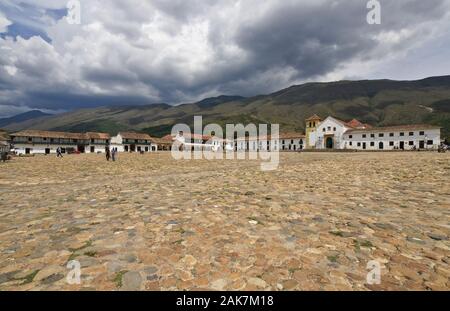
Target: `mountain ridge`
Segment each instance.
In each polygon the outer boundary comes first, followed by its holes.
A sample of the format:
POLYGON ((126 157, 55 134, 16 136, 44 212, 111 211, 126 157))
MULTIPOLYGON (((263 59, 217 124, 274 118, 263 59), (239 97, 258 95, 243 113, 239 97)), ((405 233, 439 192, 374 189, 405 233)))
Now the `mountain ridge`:
POLYGON ((450 75, 414 80, 401 81, 385 79, 352 81, 348 80, 329 82, 313 82, 292 86, 270 94, 247 97, 223 95, 204 99, 198 102, 173 106, 161 104, 138 106, 111 106, 81 109, 53 116, 45 116, 6 126, 7 130, 14 131, 24 129, 61 130, 72 131, 102 131, 114 134, 118 131, 128 130, 143 131, 155 136, 163 136, 169 133, 174 124, 181 123, 192 125, 194 115, 202 115, 205 123, 217 123, 223 126, 228 123, 279 123, 282 131, 304 131, 304 120, 311 115, 317 114, 323 117, 330 115, 347 121, 355 118, 375 126, 398 125, 416 123, 422 123, 443 126, 443 137, 450 137, 450 75))

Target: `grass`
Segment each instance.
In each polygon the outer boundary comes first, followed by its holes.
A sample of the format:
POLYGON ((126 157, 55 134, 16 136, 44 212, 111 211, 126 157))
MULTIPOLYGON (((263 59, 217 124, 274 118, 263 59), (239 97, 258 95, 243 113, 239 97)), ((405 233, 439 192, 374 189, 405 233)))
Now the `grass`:
POLYGON ((23 278, 22 277, 23 283, 20 285, 23 285, 31 283, 34 279, 34 278, 40 270, 34 270, 34 271, 27 275, 23 278))
POLYGON ((118 288, 122 287, 122 281, 123 275, 127 273, 129 271, 125 270, 123 270, 121 271, 116 273, 115 277, 114 277, 113 281, 116 285, 117 289, 118 288))
POLYGON ((95 251, 88 251, 83 254, 90 257, 95 257, 97 256, 97 252, 95 251))
MULTIPOLYGON (((67 262, 69 262, 73 260, 81 254, 79 254, 75 253, 86 248, 92 246, 92 241, 90 240, 88 240, 84 245, 78 248, 69 248, 69 252, 70 250, 72 253, 69 257, 67 262)), ((89 252, 86 252, 83 254, 91 257, 93 257, 97 254, 96 253, 95 251, 87 251, 89 252), (88 255, 90 254, 95 254, 92 256, 88 255)))
POLYGON ((330 231, 329 233, 336 236, 343 237, 343 232, 341 231, 330 231))
POLYGON ((354 244, 356 250, 360 250, 361 247, 367 248, 371 248, 374 247, 372 243, 370 241, 366 240, 361 240, 363 241, 357 240, 356 241, 355 239, 354 244))
POLYGON ((329 255, 331 256, 327 256, 327 259, 331 262, 336 263, 338 259, 338 255, 329 255))

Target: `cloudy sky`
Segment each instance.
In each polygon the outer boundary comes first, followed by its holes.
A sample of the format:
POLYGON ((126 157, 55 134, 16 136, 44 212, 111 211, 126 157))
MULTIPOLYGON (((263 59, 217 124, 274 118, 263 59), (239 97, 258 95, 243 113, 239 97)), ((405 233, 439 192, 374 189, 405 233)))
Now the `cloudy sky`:
POLYGON ((450 0, 381 0, 381 25, 369 25, 366 20, 368 0, 117 0, 81 0, 81 24, 70 24, 66 18, 68 0, 2 0, 0 4, 0 118, 33 109, 56 112, 78 108, 104 105, 165 103, 172 104, 191 102, 220 94, 248 96, 268 93, 296 84, 312 81, 331 81, 343 79, 416 79, 430 76, 450 74, 450 0))

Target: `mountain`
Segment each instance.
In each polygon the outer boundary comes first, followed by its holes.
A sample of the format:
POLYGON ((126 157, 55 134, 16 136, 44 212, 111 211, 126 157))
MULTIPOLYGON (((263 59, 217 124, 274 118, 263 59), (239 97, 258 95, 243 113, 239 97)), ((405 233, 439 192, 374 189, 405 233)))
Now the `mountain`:
POLYGON ((33 110, 27 112, 16 115, 11 117, 5 118, 1 118, 0 121, 0 127, 5 127, 12 124, 19 123, 30 120, 46 116, 52 116, 49 114, 41 112, 43 111, 37 110, 33 110))
POLYGON ((105 107, 79 110, 53 116, 46 116, 6 126, 7 130, 38 129, 76 131, 104 131, 114 134, 122 130, 134 130, 143 131, 155 136, 162 136, 170 132, 173 125, 179 123, 193 124, 193 116, 202 114, 204 123, 217 123, 223 126, 228 123, 279 123, 282 131, 304 131, 304 120, 314 114, 324 117, 331 115, 344 120, 356 118, 365 123, 380 126, 422 123, 443 126, 443 137, 450 137, 450 76, 443 76, 414 81, 375 80, 351 81, 343 81, 324 83, 310 83, 292 86, 274 93, 246 98, 237 96, 223 96, 206 99, 196 103, 173 106, 165 104, 138 106, 105 107))

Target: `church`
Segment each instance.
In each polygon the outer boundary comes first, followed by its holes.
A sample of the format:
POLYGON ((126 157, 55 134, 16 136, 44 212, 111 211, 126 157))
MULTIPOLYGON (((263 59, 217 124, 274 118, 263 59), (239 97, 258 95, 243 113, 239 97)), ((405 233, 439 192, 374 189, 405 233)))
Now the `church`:
POLYGON ((306 149, 327 150, 338 150, 342 149, 359 150, 417 150, 415 149, 433 150, 438 149, 441 142, 440 133, 442 129, 438 126, 420 124, 380 127, 374 127, 354 119, 348 122, 343 121, 331 116, 328 117, 323 120, 318 115, 314 115, 306 120, 305 132, 306 136, 306 149))

